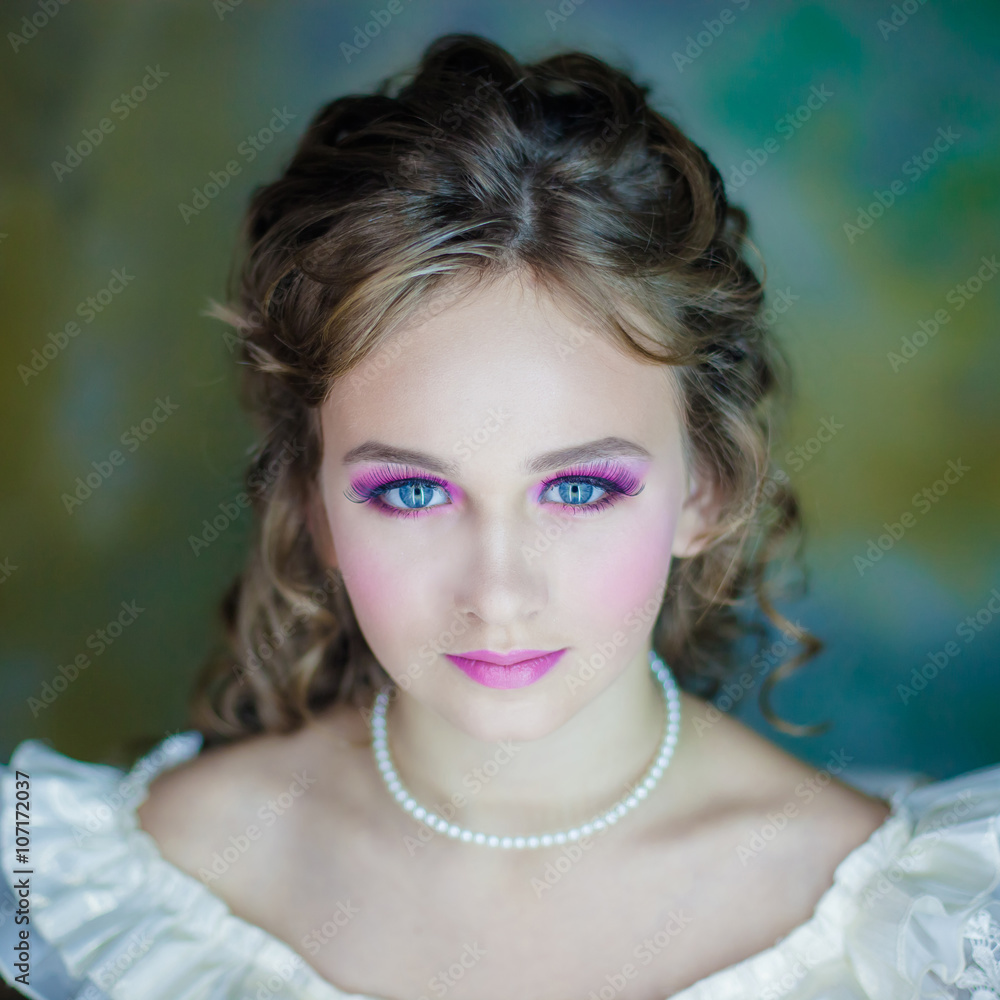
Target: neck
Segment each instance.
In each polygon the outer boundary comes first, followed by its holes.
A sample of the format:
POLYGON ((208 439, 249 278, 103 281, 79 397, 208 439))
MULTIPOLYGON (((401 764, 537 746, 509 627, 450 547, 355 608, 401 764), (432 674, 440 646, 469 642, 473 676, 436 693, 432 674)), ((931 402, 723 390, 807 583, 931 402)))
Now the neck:
POLYGON ((550 734, 532 741, 487 743, 470 736, 401 690, 386 713, 389 746, 399 778, 421 805, 462 826, 502 836, 551 832, 582 824, 626 795, 649 767, 663 738, 667 709, 663 689, 650 669, 648 651, 643 650, 613 682, 550 734))

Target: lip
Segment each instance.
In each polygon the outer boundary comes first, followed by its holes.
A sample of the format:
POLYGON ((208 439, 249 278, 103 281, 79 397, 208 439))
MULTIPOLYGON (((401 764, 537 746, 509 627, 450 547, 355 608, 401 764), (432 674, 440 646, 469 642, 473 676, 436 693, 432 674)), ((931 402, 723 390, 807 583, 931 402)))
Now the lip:
POLYGON ((504 666, 509 666, 515 663, 548 655, 559 651, 525 649, 527 650, 513 650, 507 653, 496 653, 489 650, 479 650, 469 651, 463 654, 458 654, 460 658, 471 659, 504 666))
POLYGON ((550 670, 566 652, 565 648, 554 651, 536 650, 516 650, 506 654, 499 654, 486 650, 475 650, 463 655, 445 654, 447 658, 472 679, 490 688, 518 688, 534 683, 550 670))

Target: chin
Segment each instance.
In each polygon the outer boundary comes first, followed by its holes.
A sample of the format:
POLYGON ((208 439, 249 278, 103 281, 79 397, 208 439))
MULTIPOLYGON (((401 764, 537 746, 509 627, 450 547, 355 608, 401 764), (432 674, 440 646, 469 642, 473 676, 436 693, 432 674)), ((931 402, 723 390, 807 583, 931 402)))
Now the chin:
POLYGON ((498 690, 476 685, 478 690, 452 694, 447 703, 447 710, 439 712, 454 725, 468 735, 485 743, 497 743, 503 741, 528 742, 544 738, 559 728, 573 713, 570 706, 558 691, 550 691, 548 697, 541 691, 532 691, 528 688, 509 690, 498 690))

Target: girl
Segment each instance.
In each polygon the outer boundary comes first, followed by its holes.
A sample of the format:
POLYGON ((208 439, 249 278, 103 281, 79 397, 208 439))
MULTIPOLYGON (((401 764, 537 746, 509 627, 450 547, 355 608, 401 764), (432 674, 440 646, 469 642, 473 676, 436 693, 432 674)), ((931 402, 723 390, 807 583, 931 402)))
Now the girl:
POLYGON ((430 45, 414 75, 387 81, 375 95, 340 97, 316 114, 283 176, 253 194, 237 300, 214 311, 240 331, 247 403, 260 421, 262 440, 238 503, 258 513, 250 560, 222 603, 229 647, 209 664, 194 701, 194 729, 165 740, 129 772, 67 759, 36 740, 19 745, 3 775, 4 978, 28 996, 171 1000, 268 998, 390 1000, 447 995, 455 1000, 982 997, 998 996, 1000 765, 941 782, 910 778, 867 791, 849 782, 850 748, 840 748, 817 770, 787 754, 705 700, 748 692, 760 673, 739 640, 763 633, 752 602, 805 650, 766 678, 761 697, 820 644, 772 608, 764 572, 800 523, 794 494, 767 450, 783 363, 761 319, 763 287, 745 259, 747 224, 704 152, 646 102, 648 90, 594 57, 574 52, 527 66, 478 36, 447 36, 430 45), (18 860, 17 803, 31 791, 31 853, 18 860), (22 879, 30 879, 30 925, 17 924, 22 879))

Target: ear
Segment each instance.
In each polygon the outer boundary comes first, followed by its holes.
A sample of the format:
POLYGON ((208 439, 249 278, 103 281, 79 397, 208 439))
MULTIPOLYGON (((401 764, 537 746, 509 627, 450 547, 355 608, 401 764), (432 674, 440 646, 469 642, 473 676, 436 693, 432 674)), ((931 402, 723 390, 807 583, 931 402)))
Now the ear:
POLYGON ((324 501, 319 487, 314 480, 309 487, 306 505, 306 523, 320 560, 324 566, 333 568, 337 566, 336 554, 324 501))
POLYGON ((676 527, 672 555, 682 558, 692 557, 701 553, 709 542, 709 532, 715 523, 717 511, 713 492, 708 482, 691 475, 688 495, 683 504, 676 527))

